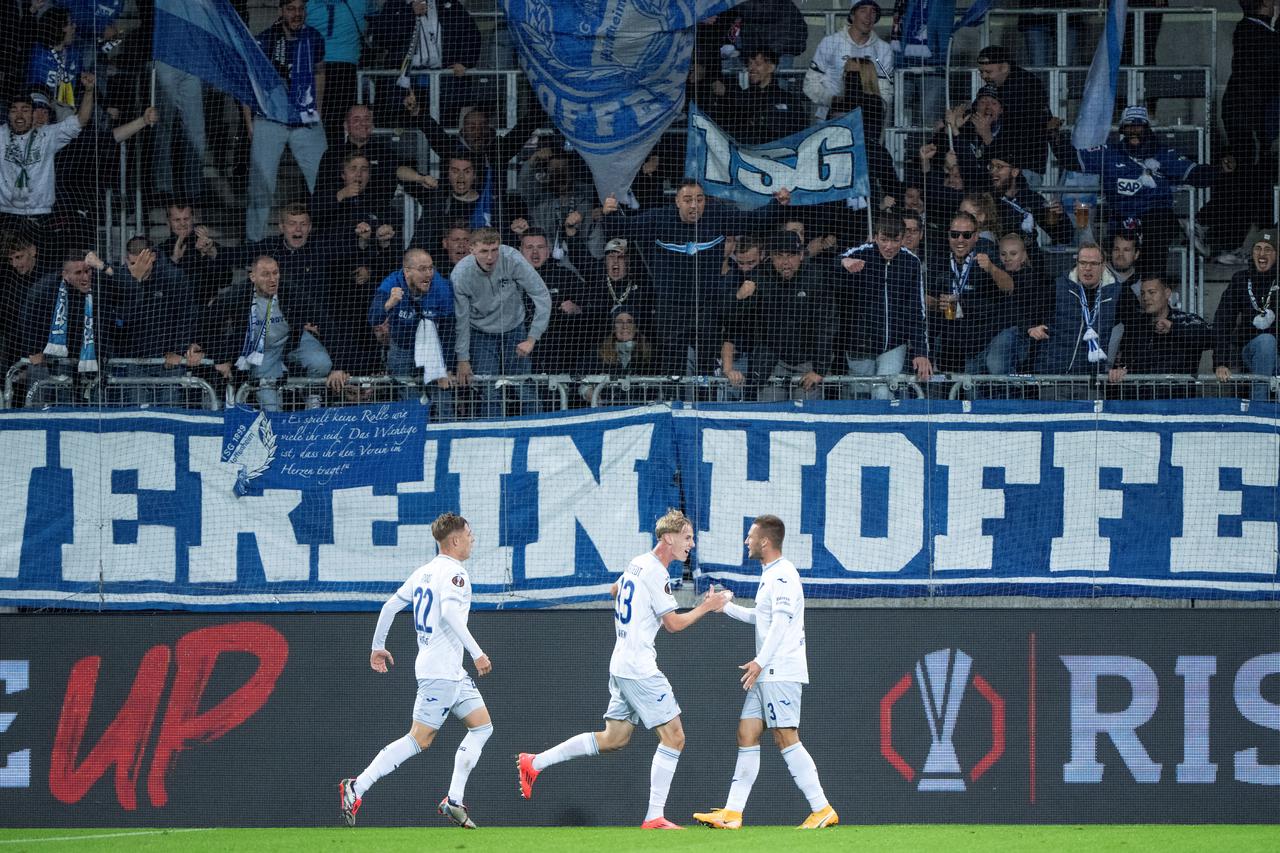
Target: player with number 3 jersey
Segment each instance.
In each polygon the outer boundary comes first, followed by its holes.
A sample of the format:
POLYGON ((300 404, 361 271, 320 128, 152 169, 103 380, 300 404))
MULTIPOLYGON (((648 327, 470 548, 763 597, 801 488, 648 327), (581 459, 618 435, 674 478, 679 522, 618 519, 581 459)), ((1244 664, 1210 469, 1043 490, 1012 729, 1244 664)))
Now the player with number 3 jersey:
POLYGON ((737 730, 738 756, 726 807, 693 815, 698 822, 717 829, 739 829, 742 825, 742 813, 760 767, 760 740, 765 728, 769 728, 792 777, 810 804, 811 813, 798 828, 813 829, 835 826, 839 818, 825 796, 814 761, 799 739, 802 687, 809 682, 804 627, 805 598, 796 566, 782 556, 781 549, 785 533, 784 523, 775 515, 761 515, 754 520, 745 539, 749 558, 762 562, 761 576, 753 609, 727 603, 724 612, 730 617, 755 626, 757 656, 741 666, 741 684, 747 692, 737 730))
POLYGON ((353 826, 364 795, 375 782, 396 769, 403 761, 427 749, 451 712, 469 728, 455 754, 454 771, 447 795, 440 803, 437 811, 462 828, 476 828, 463 801, 466 782, 494 728, 483 700, 463 666, 463 649, 470 653, 479 676, 489 674, 493 666, 470 633, 467 624, 471 601, 471 584, 464 564, 476 541, 466 520, 452 513, 444 513, 432 525, 432 533, 438 544, 439 555, 413 572, 382 608, 373 637, 370 668, 384 674, 394 662, 384 643, 396 613, 410 606, 419 647, 414 668, 418 687, 409 734, 385 746, 360 776, 340 781, 340 809, 348 826, 353 826))
POLYGON ((627 745, 638 722, 655 731, 660 741, 651 765, 649 806, 642 829, 682 829, 664 817, 665 803, 684 743, 680 714, 670 683, 657 666, 654 642, 659 626, 676 633, 699 621, 706 613, 722 609, 731 597, 726 593, 709 591, 695 609, 677 614, 677 602, 672 595, 667 567, 674 560, 685 561, 694 544, 692 523, 681 512, 673 509, 659 520, 655 530, 658 542, 654 550, 634 558, 610 590, 615 600, 613 616, 617 641, 610 661, 610 702, 604 715, 605 731, 581 733, 540 754, 520 753, 517 764, 521 796, 530 800, 534 781, 545 768, 571 759, 620 750, 627 745))

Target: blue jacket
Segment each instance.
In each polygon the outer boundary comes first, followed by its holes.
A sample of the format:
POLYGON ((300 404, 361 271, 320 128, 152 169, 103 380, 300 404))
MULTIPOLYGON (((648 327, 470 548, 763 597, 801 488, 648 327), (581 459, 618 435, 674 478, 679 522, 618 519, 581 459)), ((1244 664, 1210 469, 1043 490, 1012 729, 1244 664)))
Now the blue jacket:
POLYGON ((856 356, 878 355, 908 343, 907 362, 918 356, 929 356, 924 296, 924 281, 919 259, 904 247, 888 262, 883 257, 873 241, 850 249, 841 256, 862 259, 866 265, 860 273, 850 275, 842 269, 834 271, 842 339, 837 341, 837 348, 856 356))
POLYGON ((1099 337, 1099 344, 1104 352, 1108 350, 1121 294, 1120 286, 1109 271, 1104 270, 1102 280, 1096 291, 1086 293, 1073 269, 1058 277, 1055 287, 1054 309, 1049 333, 1050 337, 1038 368, 1038 372, 1061 375, 1098 373, 1107 370, 1107 362, 1089 363, 1087 356, 1088 348, 1083 339, 1086 327, 1081 299, 1082 293, 1086 297, 1091 312, 1096 304, 1097 315, 1093 327, 1099 337))
POLYGON ((384 279, 370 303, 368 321, 371 326, 377 326, 389 320, 390 345, 394 349, 412 351, 419 320, 425 318, 435 322, 449 369, 453 369, 455 359, 453 343, 454 307, 453 289, 449 279, 436 272, 427 293, 416 298, 405 282, 403 270, 398 269, 384 279), (394 287, 403 288, 405 295, 390 313, 383 308, 394 287))
POLYGON ((81 62, 73 46, 65 50, 61 63, 50 49, 40 44, 32 45, 27 76, 26 85, 30 87, 47 87, 50 97, 56 97, 59 84, 69 81, 75 89, 77 106, 81 92, 79 77, 81 70, 81 62))
POLYGON ((1142 151, 1139 156, 1131 156, 1125 149, 1125 144, 1121 142, 1076 151, 1083 171, 1099 175, 1111 222, 1119 223, 1130 217, 1140 218, 1151 209, 1171 209, 1173 201, 1173 190, 1176 185, 1188 184, 1198 187, 1209 187, 1217 171, 1211 166, 1199 164, 1181 156, 1172 149, 1142 151))

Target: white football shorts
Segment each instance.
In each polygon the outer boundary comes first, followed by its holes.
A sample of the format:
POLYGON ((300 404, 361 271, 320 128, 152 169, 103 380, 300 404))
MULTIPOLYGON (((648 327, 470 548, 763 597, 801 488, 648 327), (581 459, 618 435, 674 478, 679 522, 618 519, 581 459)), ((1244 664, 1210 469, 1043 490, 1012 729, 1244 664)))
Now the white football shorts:
POLYGON ((471 677, 458 680, 438 679, 419 679, 412 719, 438 731, 451 713, 460 720, 485 704, 471 677))
POLYGON ((741 714, 740 719, 758 718, 763 720, 767 728, 799 728, 803 684, 798 682, 780 681, 761 682, 757 681, 747 694, 741 714))
POLYGON ((671 687, 665 675, 660 673, 643 679, 633 679, 621 678, 609 675, 610 703, 604 715, 605 719, 625 720, 635 725, 641 723, 650 730, 679 716, 681 710, 676 701, 671 687))

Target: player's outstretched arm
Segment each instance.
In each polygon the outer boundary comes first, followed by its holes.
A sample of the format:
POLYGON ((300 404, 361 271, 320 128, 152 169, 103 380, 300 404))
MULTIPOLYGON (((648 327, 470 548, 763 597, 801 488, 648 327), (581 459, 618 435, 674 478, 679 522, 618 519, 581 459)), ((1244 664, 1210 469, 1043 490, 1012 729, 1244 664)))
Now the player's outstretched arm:
POLYGON ((730 601, 725 606, 723 610, 724 614, 736 620, 749 624, 755 624, 757 620, 757 614, 754 607, 744 607, 730 601))
POLYGON ((692 609, 684 612, 669 612, 662 617, 662 624, 667 631, 673 633, 681 631, 697 622, 708 613, 722 610, 729 599, 730 595, 724 591, 713 592, 709 590, 700 603, 692 609))

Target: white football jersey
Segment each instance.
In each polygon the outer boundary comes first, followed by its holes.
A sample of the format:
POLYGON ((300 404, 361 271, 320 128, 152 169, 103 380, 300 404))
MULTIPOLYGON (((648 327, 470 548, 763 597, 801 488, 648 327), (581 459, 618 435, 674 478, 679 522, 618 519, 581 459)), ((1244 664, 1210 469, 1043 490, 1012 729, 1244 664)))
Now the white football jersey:
POLYGON ((610 674, 621 678, 640 679, 659 674, 654 641, 664 615, 677 609, 678 605, 672 594, 667 570, 651 552, 635 557, 618 580, 618 593, 615 601, 614 618, 616 641, 610 664, 610 674))
POLYGON ((755 629, 757 654, 761 651, 772 625, 779 623, 783 633, 780 642, 770 660, 760 662, 763 668, 758 682, 783 681, 808 683, 808 676, 804 624, 804 595, 799 575, 793 564, 783 557, 764 567, 755 599, 756 622, 755 629))
POLYGON ((395 594, 410 607, 419 648, 415 665, 416 678, 458 680, 467 676, 462 664, 464 647, 462 641, 441 619, 442 607, 447 600, 459 607, 464 625, 468 619, 472 593, 468 573, 463 564, 451 557, 441 554, 412 573, 395 594))

